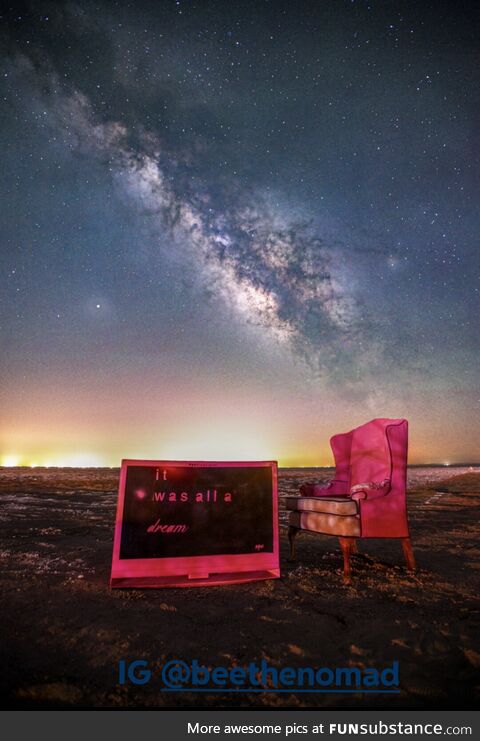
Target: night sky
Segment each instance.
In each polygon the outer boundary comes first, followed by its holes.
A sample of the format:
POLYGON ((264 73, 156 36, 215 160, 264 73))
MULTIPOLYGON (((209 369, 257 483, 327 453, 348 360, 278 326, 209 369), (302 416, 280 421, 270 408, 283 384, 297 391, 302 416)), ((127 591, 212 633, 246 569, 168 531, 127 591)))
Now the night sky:
POLYGON ((329 465, 329 436, 378 416, 410 419, 410 462, 480 460, 479 338, 480 32, 476 3, 264 0, 93 2, 2 3, 0 80, 1 398, 0 462, 5 464, 118 465, 121 457, 276 459, 283 465, 329 465))

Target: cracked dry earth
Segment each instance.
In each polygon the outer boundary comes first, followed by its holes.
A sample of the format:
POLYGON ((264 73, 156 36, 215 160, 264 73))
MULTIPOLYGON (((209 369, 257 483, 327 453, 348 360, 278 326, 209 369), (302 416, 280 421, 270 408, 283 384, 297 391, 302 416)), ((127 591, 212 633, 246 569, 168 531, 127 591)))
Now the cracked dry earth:
MULTIPOLYGON (((0 469, 1 591, 0 655, 2 664, 0 695, 3 707, 21 708, 136 707, 381 707, 402 708, 479 706, 480 666, 478 580, 480 572, 480 473, 468 473, 431 483, 426 475, 410 489, 409 507, 413 544, 419 568, 413 575, 404 570, 400 544, 394 541, 360 542, 360 555, 353 557, 353 579, 350 587, 342 584, 340 550, 336 539, 303 533, 298 539, 298 561, 288 564, 285 528, 281 527, 281 579, 234 586, 181 589, 111 591, 108 587, 118 471, 107 469, 0 469), (119 685, 116 678, 119 660, 148 659, 156 668, 172 659, 197 660, 204 665, 242 666, 265 659, 274 667, 371 666, 381 668, 396 659, 400 662, 401 693, 397 696, 323 695, 294 694, 219 695, 160 692, 155 677, 147 686, 119 685)), ((302 470, 280 471, 280 502, 313 474, 302 470)))

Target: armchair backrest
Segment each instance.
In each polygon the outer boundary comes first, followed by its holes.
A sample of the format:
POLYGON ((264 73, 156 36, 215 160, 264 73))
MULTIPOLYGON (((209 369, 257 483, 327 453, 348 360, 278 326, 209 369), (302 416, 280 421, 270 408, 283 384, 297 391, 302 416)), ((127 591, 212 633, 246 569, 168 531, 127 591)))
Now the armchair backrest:
POLYGON ((391 482, 388 494, 379 498, 359 500, 361 537, 409 537, 406 504, 406 475, 408 444, 408 422, 404 419, 388 419, 382 418, 373 420, 345 434, 334 436, 331 441, 337 468, 335 477, 348 479, 349 491, 352 486, 372 482, 379 483, 388 478, 391 482))
POLYGON ((347 482, 348 491, 354 485, 370 482, 380 482, 388 478, 394 483, 405 485, 407 457, 408 429, 407 420, 399 419, 378 418, 358 427, 347 433, 338 434, 332 437, 330 442, 336 465, 335 479, 347 482))
POLYGON ((376 419, 357 428, 353 432, 352 446, 350 462, 351 471, 350 482, 351 486, 367 482, 380 482, 385 479, 391 479, 392 467, 392 458, 385 428, 393 421, 388 419, 376 419))

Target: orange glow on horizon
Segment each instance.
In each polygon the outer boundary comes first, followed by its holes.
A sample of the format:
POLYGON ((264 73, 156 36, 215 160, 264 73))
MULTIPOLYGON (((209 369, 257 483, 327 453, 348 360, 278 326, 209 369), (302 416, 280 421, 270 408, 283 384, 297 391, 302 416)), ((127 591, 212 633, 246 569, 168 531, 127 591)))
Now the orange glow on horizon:
POLYGON ((334 465, 329 440, 333 434, 351 429, 377 416, 404 417, 409 420, 409 461, 411 465, 430 463, 475 463, 479 461, 478 437, 473 434, 476 422, 475 411, 471 409, 471 416, 456 414, 455 397, 425 396, 421 404, 384 399, 354 403, 331 390, 305 384, 289 389, 283 383, 264 385, 261 381, 246 388, 243 382, 212 377, 161 379, 145 374, 141 382, 131 386, 121 380, 116 385, 106 378, 102 383, 84 379, 75 386, 59 382, 54 386, 45 379, 34 384, 23 394, 14 391, 5 395, 0 434, 0 466, 119 467, 122 458, 181 460, 277 460, 281 467, 322 467, 334 465))
MULTIPOLYGON (((113 468, 119 467, 122 459, 197 460, 222 460, 226 461, 239 460, 276 460, 281 468, 318 468, 332 467, 334 463, 331 453, 327 451, 321 453, 317 450, 305 451, 304 453, 291 451, 280 454, 266 445, 239 444, 232 441, 230 445, 210 444, 204 441, 189 441, 182 445, 173 443, 155 450, 150 445, 136 450, 126 449, 106 454, 95 452, 84 452, 46 451, 36 450, 34 456, 27 454, 7 454, 0 456, 0 467, 5 468, 27 467, 32 469, 39 468, 94 468, 98 467, 113 468)), ((433 456, 426 460, 421 460, 412 452, 409 457, 409 465, 423 465, 431 463, 446 467, 467 463, 479 463, 465 458, 447 462, 433 456)))

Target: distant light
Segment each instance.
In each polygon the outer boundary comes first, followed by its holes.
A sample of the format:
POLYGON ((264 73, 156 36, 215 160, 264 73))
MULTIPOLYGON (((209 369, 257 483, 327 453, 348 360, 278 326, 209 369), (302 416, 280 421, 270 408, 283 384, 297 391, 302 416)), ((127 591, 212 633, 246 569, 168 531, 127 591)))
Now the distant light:
POLYGON ((100 304, 96 304, 96 308, 99 309, 101 308, 101 305, 100 304))
POLYGON ((444 466, 448 466, 446 467, 450 466, 450 463, 449 462, 444 462, 444 466))
POLYGON ((6 467, 15 467, 19 465, 20 461, 20 460, 19 456, 15 455, 5 455, 2 459, 2 465, 6 467))

